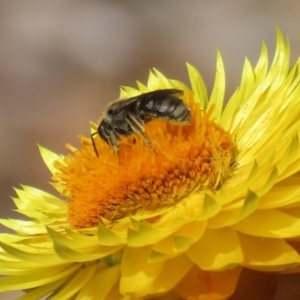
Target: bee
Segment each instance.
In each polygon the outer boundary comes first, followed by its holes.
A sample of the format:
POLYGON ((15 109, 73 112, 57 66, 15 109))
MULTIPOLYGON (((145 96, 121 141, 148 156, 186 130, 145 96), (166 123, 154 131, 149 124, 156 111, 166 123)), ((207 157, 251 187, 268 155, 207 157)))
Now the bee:
POLYGON ((98 153, 93 136, 99 134, 100 138, 113 148, 115 153, 119 156, 120 138, 123 137, 127 137, 135 133, 136 133, 142 137, 147 145, 155 152, 153 147, 145 131, 145 124, 155 119, 165 120, 169 122, 188 123, 191 119, 191 114, 189 106, 182 101, 181 96, 183 95, 183 91, 176 89, 163 89, 149 92, 123 100, 118 100, 110 105, 105 112, 103 118, 98 127, 97 132, 90 134, 95 152, 98 158, 98 153))

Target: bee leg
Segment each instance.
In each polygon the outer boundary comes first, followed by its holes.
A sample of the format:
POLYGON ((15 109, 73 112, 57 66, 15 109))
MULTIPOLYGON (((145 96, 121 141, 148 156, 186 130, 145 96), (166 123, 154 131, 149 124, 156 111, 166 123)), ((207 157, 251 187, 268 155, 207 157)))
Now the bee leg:
POLYGON ((144 126, 144 122, 139 118, 136 116, 132 114, 128 113, 126 116, 126 120, 132 129, 132 130, 138 134, 143 137, 144 140, 154 153, 156 153, 153 147, 153 146, 145 132, 144 126))
POLYGON ((94 132, 96 133, 91 134, 91 138, 94 150, 95 153, 97 157, 99 157, 98 152, 94 139, 94 135, 97 135, 98 133, 99 132, 94 132))
POLYGON ((118 157, 119 159, 119 141, 118 137, 115 132, 111 131, 113 132, 110 132, 110 134, 108 138, 108 143, 110 147, 112 147, 115 153, 118 157))
POLYGON ((97 156, 98 158, 98 152, 96 148, 95 142, 93 138, 94 135, 99 134, 100 137, 114 150, 115 154, 119 155, 119 140, 118 135, 112 130, 114 129, 109 126, 100 125, 97 133, 93 133, 91 136, 94 149, 97 156))

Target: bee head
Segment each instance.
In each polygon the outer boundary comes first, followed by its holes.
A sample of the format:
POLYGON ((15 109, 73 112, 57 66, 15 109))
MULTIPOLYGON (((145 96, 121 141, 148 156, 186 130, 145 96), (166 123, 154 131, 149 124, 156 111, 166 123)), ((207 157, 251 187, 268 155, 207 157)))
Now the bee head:
POLYGON ((102 140, 106 142, 108 144, 110 144, 110 136, 113 129, 111 125, 104 119, 100 124, 98 128, 98 133, 102 140))

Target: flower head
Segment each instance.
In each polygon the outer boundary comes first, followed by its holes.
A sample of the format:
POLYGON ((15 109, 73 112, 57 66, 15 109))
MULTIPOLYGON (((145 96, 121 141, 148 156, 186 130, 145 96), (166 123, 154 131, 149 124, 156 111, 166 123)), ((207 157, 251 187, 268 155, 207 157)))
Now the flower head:
MULTIPOLYGON (((2 224, 16 231, 16 234, 1 234, 0 269, 5 278, 0 279, 0 291, 23 289, 28 293, 19 299, 37 299, 50 294, 52 299, 215 299, 226 299, 234 291, 242 267, 263 271, 278 272, 297 272, 300 262, 299 250, 300 222, 300 150, 299 146, 300 86, 299 60, 289 69, 289 46, 278 31, 276 52, 272 66, 268 68, 267 48, 263 45, 259 61, 254 69, 246 59, 240 86, 224 106, 225 77, 222 59, 218 53, 216 79, 212 93, 209 98, 200 75, 194 67, 188 65, 191 89, 180 82, 168 79, 156 70, 150 73, 147 85, 138 84, 138 90, 123 87, 120 98, 128 98, 155 90, 176 88, 184 92, 182 99, 191 109, 192 119, 187 125, 155 119, 145 125, 146 132, 153 145, 152 150, 137 133, 121 139, 119 156, 97 135, 95 141, 100 157, 96 157, 90 137, 80 137, 82 146, 79 150, 67 144, 70 154, 61 157, 41 147, 42 156, 53 175, 53 184, 64 197, 64 201, 42 191, 28 187, 17 190, 18 198, 14 199, 19 212, 28 216, 32 221, 1 220, 2 224)), ((98 129, 92 123, 92 132, 98 129)))
MULTIPOLYGON (((135 134, 121 142, 119 155, 98 137, 95 142, 100 151, 100 157, 96 157, 90 138, 80 137, 83 146, 79 151, 68 145, 71 152, 62 163, 56 163, 55 167, 60 171, 54 178, 57 186, 63 189, 64 193, 69 199, 69 223, 77 228, 83 228, 97 226, 102 217, 110 221, 118 220, 127 216, 138 216, 144 219, 148 219, 147 214, 152 214, 158 209, 167 209, 174 206, 194 192, 207 191, 216 192, 233 173, 237 154, 236 147, 232 136, 210 118, 213 110, 206 112, 194 101, 193 93, 186 91, 184 98, 192 110, 192 121, 188 124, 173 123, 154 119, 146 127, 147 133, 154 145, 154 151, 144 142, 143 138, 135 134)), ((158 215, 164 215, 161 210, 158 215)), ((132 96, 133 92, 125 95, 132 96)), ((183 210, 182 215, 186 215, 183 210)))

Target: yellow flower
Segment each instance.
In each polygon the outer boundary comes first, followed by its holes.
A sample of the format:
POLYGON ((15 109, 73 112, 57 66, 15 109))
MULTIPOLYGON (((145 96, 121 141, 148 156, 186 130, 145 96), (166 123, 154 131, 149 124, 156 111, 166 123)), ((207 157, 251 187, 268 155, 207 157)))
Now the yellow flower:
MULTIPOLYGON (((138 89, 122 88, 121 99, 152 91, 173 88, 184 90, 183 101, 191 107, 192 120, 188 125, 156 120, 147 123, 145 127, 155 152, 136 134, 122 139, 119 158, 99 136, 94 137, 99 156, 95 155, 90 137, 80 137, 82 147, 78 150, 69 145, 70 154, 64 157, 40 147, 42 156, 53 175, 53 184, 68 201, 63 201, 49 194, 27 186, 17 191, 18 197, 14 199, 19 212, 29 217, 31 221, 1 220, 2 224, 14 230, 17 234, 0 234, 0 274, 8 276, 0 279, 0 291, 25 290, 27 294, 18 299, 39 299, 49 294, 51 299, 109 300, 166 299, 227 299, 235 289, 242 267, 267 272, 299 272, 300 258, 300 150, 299 146, 300 124, 300 60, 289 69, 289 47, 278 30, 276 52, 272 65, 268 69, 268 55, 264 44, 258 62, 254 69, 246 59, 240 86, 224 107, 225 75, 221 57, 218 53, 216 78, 212 94, 208 97, 202 78, 194 67, 188 66, 192 90, 180 82, 168 79, 156 70, 151 72, 146 87, 138 82, 138 89)), ((98 128, 92 124, 92 131, 98 128)))

